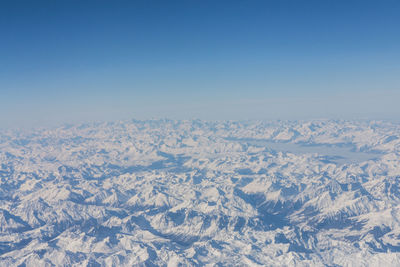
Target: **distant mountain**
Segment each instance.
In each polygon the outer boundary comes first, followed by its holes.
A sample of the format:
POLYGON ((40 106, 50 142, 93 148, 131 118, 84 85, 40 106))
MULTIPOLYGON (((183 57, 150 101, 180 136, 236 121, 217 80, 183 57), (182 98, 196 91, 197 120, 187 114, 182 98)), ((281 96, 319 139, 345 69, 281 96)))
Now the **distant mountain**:
POLYGON ((379 121, 337 121, 333 120, 258 122, 227 121, 223 122, 159 120, 137 121, 75 125, 56 128, 0 132, 0 266, 44 266, 48 265, 85 266, 196 266, 200 265, 241 266, 322 266, 400 266, 400 125, 379 121))

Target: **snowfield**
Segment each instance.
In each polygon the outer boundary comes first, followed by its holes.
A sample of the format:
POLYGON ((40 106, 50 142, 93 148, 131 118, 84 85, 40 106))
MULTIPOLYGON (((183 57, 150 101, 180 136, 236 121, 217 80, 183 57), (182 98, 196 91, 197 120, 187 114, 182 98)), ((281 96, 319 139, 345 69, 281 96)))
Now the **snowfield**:
POLYGON ((202 266, 400 266, 400 125, 381 121, 337 121, 333 120, 254 122, 225 121, 221 122, 157 120, 71 125, 55 128, 28 130, 3 130, 0 134, 0 266, 202 266))

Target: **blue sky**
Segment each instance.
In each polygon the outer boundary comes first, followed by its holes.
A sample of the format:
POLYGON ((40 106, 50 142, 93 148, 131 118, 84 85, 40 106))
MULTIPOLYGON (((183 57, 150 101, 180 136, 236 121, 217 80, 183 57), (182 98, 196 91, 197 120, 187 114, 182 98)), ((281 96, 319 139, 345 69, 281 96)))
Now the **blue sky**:
POLYGON ((338 0, 308 1, 103 1, 39 1, 1 1, 0 6, 0 127, 31 126, 93 120, 144 119, 150 118, 203 119, 284 119, 351 118, 396 119, 400 114, 400 1, 342 1, 338 0))

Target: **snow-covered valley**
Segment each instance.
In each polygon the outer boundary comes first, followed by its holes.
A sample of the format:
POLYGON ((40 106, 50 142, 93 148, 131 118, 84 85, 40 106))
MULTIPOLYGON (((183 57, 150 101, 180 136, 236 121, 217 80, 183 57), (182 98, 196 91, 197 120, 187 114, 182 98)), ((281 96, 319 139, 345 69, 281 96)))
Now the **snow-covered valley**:
POLYGON ((85 124, 33 130, 3 130, 0 134, 0 266, 19 266, 98 266, 196 266, 200 265, 241 266, 322 266, 400 266, 400 125, 382 121, 337 121, 333 120, 254 122, 224 121, 220 122, 159 120, 133 121, 85 124))

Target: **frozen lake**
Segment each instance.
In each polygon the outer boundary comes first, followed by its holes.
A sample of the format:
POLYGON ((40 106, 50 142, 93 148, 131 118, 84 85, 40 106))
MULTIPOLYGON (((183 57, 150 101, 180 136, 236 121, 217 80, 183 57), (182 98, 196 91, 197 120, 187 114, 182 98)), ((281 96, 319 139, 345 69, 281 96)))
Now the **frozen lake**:
POLYGON ((318 154, 321 158, 321 160, 327 163, 348 164, 355 163, 359 163, 370 160, 375 160, 379 158, 382 154, 378 152, 370 152, 356 151, 354 147, 355 146, 342 144, 340 145, 318 144, 291 143, 285 142, 277 142, 269 140, 245 138, 247 139, 230 138, 226 139, 230 141, 235 141, 259 147, 264 147, 273 151, 288 152, 295 154, 318 154))

